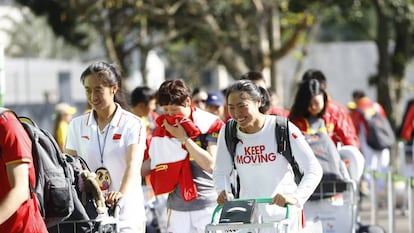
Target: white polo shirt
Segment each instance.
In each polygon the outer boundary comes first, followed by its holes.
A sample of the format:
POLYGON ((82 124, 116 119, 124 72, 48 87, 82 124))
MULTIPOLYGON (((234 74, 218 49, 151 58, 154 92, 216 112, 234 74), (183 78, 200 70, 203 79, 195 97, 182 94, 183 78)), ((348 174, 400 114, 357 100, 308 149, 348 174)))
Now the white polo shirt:
MULTIPOLYGON (((123 109, 117 103, 117 109, 113 118, 101 134, 97 123, 93 115, 93 111, 75 118, 70 123, 66 143, 66 149, 72 150, 76 151, 78 156, 84 158, 92 172, 101 167, 107 168, 110 174, 112 183, 108 191, 119 191, 126 167, 126 155, 128 146, 134 144, 138 144, 145 150, 146 132, 145 127, 140 118, 129 112, 123 109)), ((129 194, 132 198, 128 198, 127 206, 131 206, 131 210, 135 216, 144 216, 143 194, 141 184, 141 176, 138 171, 138 183, 135 190, 129 194), (141 212, 141 208, 143 213, 136 213, 141 212)), ((142 161, 143 157, 143 153, 138 155, 137 161, 142 161)))

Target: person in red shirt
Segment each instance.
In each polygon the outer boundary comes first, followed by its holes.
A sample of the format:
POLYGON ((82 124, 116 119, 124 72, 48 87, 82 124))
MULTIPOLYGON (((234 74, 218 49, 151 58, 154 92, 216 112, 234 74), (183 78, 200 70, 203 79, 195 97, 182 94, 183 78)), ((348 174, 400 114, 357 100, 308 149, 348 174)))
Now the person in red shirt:
MULTIPOLYGON (((414 99, 408 102, 405 111, 402 121, 399 131, 399 135, 402 139, 406 140, 408 144, 410 144, 414 145, 413 141, 414 127, 414 99)), ((414 149, 413 152, 414 154, 414 149)))
POLYGON ((289 115, 289 119, 301 130, 304 135, 310 134, 314 134, 318 132, 323 133, 327 133, 327 128, 323 117, 325 114, 327 108, 328 98, 326 93, 321 87, 319 83, 315 78, 310 80, 301 82, 299 88, 297 92, 289 115))
POLYGON ((21 124, 12 112, 7 111, 0 114, 0 148, 1 148, 0 163, 0 232, 21 233, 47 233, 46 227, 39 210, 36 195, 30 193, 29 187, 29 183, 35 186, 36 180, 32 157, 32 144, 30 139, 21 124))
MULTIPOLYGON (((340 144, 345 145, 351 145, 360 148, 360 145, 358 136, 348 110, 345 106, 337 102, 333 101, 327 92, 327 98, 326 110, 323 116, 329 135, 335 143, 336 145, 340 144)), ((326 92, 327 86, 327 81, 325 75, 319 70, 313 69, 309 69, 302 75, 302 81, 314 79, 318 80, 322 89, 326 92)), ((297 126, 300 128, 302 126, 297 126)))
MULTIPOLYGON (((390 159, 390 149, 386 148, 381 150, 376 150, 370 147, 367 142, 368 126, 364 114, 368 113, 372 113, 376 112, 382 116, 387 117, 384 109, 379 103, 375 102, 368 98, 362 90, 355 90, 352 94, 353 99, 356 105, 356 109, 351 112, 352 119, 355 127, 359 136, 361 144, 361 151, 365 158, 365 169, 372 171, 376 171, 385 174, 388 172, 390 159)), ((377 190, 379 197, 379 205, 385 205, 385 180, 380 178, 377 181, 377 190)), ((371 177, 368 175, 364 175, 363 179, 370 183, 371 177)))
POLYGON ((407 102, 405 110, 400 127, 398 130, 398 134, 397 134, 401 139, 405 140, 405 148, 411 148, 411 159, 406 159, 405 165, 402 168, 404 172, 403 174, 407 177, 411 177, 414 176, 414 169, 411 168, 414 167, 414 141, 413 143, 414 137, 414 99, 412 99, 407 102))

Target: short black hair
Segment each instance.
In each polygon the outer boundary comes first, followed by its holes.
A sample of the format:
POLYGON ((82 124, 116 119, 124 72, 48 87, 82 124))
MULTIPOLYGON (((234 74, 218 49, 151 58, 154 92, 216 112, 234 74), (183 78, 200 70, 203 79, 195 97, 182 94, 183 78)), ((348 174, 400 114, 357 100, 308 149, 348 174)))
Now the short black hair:
POLYGON ((352 94, 352 96, 354 99, 358 99, 362 98, 366 96, 364 91, 359 89, 355 90, 354 90, 352 94))
POLYGON ((148 104, 150 100, 155 99, 155 94, 156 92, 152 89, 146 86, 137 86, 132 92, 130 98, 130 105, 134 107, 135 106, 140 103, 148 104))

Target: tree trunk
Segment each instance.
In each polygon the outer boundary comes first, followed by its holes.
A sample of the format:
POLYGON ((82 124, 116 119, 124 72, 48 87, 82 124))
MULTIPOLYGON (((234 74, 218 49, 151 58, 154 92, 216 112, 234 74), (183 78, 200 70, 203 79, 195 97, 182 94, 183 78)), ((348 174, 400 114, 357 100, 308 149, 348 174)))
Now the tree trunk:
POLYGON ((377 78, 375 83, 377 86, 377 101, 383 106, 385 111, 390 118, 393 119, 393 107, 391 101, 390 91, 393 87, 392 83, 389 78, 391 69, 390 68, 390 56, 388 51, 389 45, 390 31, 388 23, 389 19, 385 12, 386 12, 386 4, 381 0, 373 0, 373 2, 377 18, 377 31, 376 42, 378 53, 379 58, 378 63, 378 71, 377 78))
MULTIPOLYGON (((281 39, 280 22, 280 18, 279 13, 278 4, 274 3, 276 4, 272 4, 271 10, 270 23, 271 27, 270 34, 270 38, 272 51, 279 51, 281 48, 281 39)), ((271 52, 271 65, 270 72, 271 82, 271 86, 276 93, 278 97, 280 105, 284 107, 284 102, 283 81, 279 74, 278 64, 278 60, 275 56, 275 53, 271 52)))
POLYGON ((141 72, 142 78, 142 84, 144 85, 148 85, 148 69, 146 64, 147 64, 148 53, 149 53, 148 49, 143 48, 141 47, 139 52, 140 52, 139 60, 140 66, 139 68, 142 73, 141 72))
POLYGON ((410 30, 412 24, 407 20, 395 22, 394 30, 395 28, 395 46, 392 57, 391 62, 391 66, 392 80, 394 84, 394 90, 391 92, 392 96, 392 106, 394 106, 394 113, 395 125, 400 125, 402 117, 401 104, 402 95, 404 87, 404 79, 406 67, 409 59, 411 48, 411 38, 412 30, 410 30))

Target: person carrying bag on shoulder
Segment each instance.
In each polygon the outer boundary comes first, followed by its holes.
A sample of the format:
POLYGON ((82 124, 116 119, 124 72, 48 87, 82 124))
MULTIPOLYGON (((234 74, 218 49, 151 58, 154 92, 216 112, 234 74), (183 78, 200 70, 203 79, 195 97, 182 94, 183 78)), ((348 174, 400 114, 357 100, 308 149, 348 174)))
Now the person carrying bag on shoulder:
MULTIPOLYGON (((352 95, 357 108, 351 112, 351 116, 359 136, 361 147, 360 149, 365 158, 365 169, 377 171, 384 174, 388 172, 390 159, 390 149, 395 141, 395 135, 390 125, 385 112, 382 106, 368 98, 362 90, 355 90, 352 95)), ((379 178, 377 182, 377 191, 379 195, 379 205, 385 205, 385 192, 386 194, 385 180, 379 178)), ((370 184, 372 178, 367 173, 362 178, 370 184)))
POLYGON ((289 230, 295 232, 302 228, 299 223, 303 206, 320 182, 322 175, 322 169, 314 154, 299 129, 289 121, 287 126, 292 154, 304 176, 297 185, 292 167, 286 157, 279 152, 275 132, 276 123, 275 116, 264 114, 269 106, 269 96, 266 89, 258 86, 249 80, 239 80, 227 89, 226 100, 230 116, 237 122, 237 137, 239 141, 236 145, 234 160, 227 149, 225 138, 225 127, 222 128, 219 134, 217 149, 217 156, 213 174, 216 190, 219 194, 217 201, 220 206, 230 199, 227 190, 231 190, 230 183, 230 176, 235 166, 239 177, 240 193, 238 197, 244 199, 267 198, 272 198, 272 205, 258 206, 258 214, 262 216, 264 222, 273 220, 285 210, 280 208, 290 204, 297 214, 292 214, 292 223, 289 230))
POLYGON ((0 178, 1 182, 0 189, 0 232, 27 233, 46 233, 47 231, 45 223, 42 218, 38 205, 38 201, 36 197, 29 189, 29 184, 35 185, 36 181, 32 155, 32 142, 21 124, 12 111, 5 111, 0 116, 0 178))

